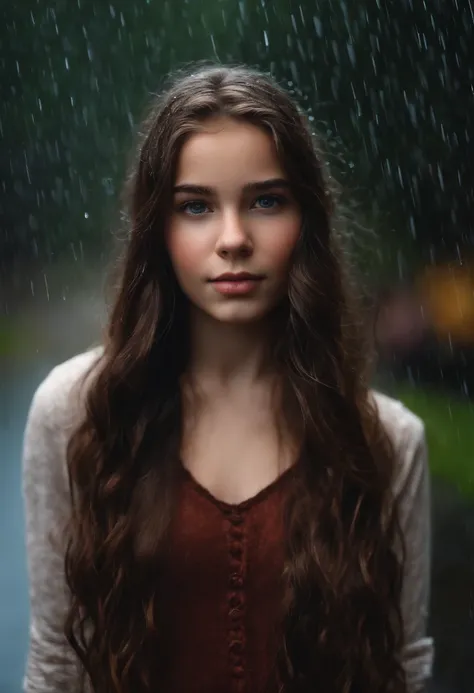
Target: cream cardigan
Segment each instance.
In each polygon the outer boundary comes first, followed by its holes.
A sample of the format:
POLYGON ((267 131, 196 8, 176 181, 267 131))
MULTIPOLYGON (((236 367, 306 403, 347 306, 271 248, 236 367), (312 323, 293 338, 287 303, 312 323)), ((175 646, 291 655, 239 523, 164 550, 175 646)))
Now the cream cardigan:
MULTIPOLYGON (((25 693, 76 693, 79 680, 78 663, 66 640, 62 629, 68 602, 68 595, 64 579, 64 552, 61 548, 61 541, 54 541, 68 517, 69 499, 65 454, 68 437, 81 413, 81 396, 75 387, 98 356, 98 351, 90 351, 79 355, 54 368, 37 389, 29 413, 24 440, 23 465, 23 486, 26 515, 26 536, 29 574, 30 618, 30 642, 24 686, 25 693)), ((382 421, 395 447, 399 464, 393 490, 400 501, 401 523, 406 539, 407 556, 402 603, 406 644, 403 653, 410 693, 421 692, 432 671, 433 643, 426 633, 430 575, 430 499, 426 444, 423 423, 399 402, 379 393, 374 393, 382 421)))

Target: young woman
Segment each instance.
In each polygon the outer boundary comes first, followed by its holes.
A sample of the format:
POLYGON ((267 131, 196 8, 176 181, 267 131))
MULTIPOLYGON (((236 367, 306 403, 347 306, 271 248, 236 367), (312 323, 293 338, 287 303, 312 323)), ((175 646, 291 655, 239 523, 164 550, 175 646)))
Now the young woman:
POLYGON ((244 692, 404 693, 422 690, 431 668, 432 642, 425 634, 429 575, 429 499, 425 440, 422 423, 399 403, 368 390, 365 350, 349 300, 353 292, 346 279, 333 226, 333 203, 322 161, 302 115, 286 93, 265 76, 246 69, 210 67, 180 78, 150 111, 130 185, 130 227, 122 278, 103 347, 72 359, 53 370, 35 394, 25 435, 24 472, 31 595, 31 640, 25 687, 28 693, 70 693, 83 686, 98 693, 223 693, 244 692))

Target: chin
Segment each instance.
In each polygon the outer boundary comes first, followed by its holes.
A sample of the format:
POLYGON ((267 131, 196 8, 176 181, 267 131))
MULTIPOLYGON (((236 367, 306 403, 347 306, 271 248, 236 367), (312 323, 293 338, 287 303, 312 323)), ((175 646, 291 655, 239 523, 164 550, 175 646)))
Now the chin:
POLYGON ((258 322, 266 318, 272 310, 269 306, 241 305, 225 305, 209 313, 216 321, 228 324, 233 324, 237 325, 242 324, 258 322))

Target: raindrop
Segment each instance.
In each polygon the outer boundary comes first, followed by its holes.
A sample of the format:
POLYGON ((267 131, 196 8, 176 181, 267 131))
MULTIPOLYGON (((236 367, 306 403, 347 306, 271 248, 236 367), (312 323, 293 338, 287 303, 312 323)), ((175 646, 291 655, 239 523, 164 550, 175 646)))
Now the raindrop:
POLYGON ((316 33, 320 39, 323 35, 323 31, 322 24, 319 18, 315 16, 313 16, 313 22, 315 29, 316 33))
POLYGON ((347 46, 347 50, 349 57, 350 60, 353 66, 355 66, 356 62, 356 58, 354 48, 352 44, 348 42, 347 46))
POLYGON ((444 180, 442 172, 440 167, 438 163, 437 168, 437 172, 438 178, 440 185, 441 189, 444 191, 445 187, 444 184, 444 180))
POLYGON ((300 15, 303 26, 306 26, 306 23, 304 14, 302 6, 300 4, 299 9, 300 15))
POLYGON ((210 37, 213 49, 214 54, 217 58, 218 57, 216 45, 214 36, 211 32, 210 37))
POLYGON ((49 303, 50 297, 49 292, 49 288, 46 274, 43 274, 44 282, 46 293, 47 299, 49 303))

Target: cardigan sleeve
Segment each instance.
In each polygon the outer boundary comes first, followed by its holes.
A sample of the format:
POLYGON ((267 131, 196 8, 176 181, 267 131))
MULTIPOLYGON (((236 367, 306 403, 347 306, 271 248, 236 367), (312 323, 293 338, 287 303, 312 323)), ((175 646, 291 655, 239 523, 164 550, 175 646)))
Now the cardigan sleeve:
POLYGON ((71 365, 54 369, 38 388, 31 404, 24 435, 22 469, 25 516, 30 612, 29 645, 23 688, 25 693, 75 693, 79 690, 80 676, 77 657, 67 641, 64 632, 64 625, 69 603, 69 593, 66 585, 64 563, 65 554, 64 531, 70 513, 70 505, 66 466, 67 430, 65 412, 72 403, 67 401, 70 391, 66 386, 71 370, 71 365))
POLYGON ((404 625, 404 646, 402 658, 406 673, 409 693, 419 693, 423 692, 432 673, 434 650, 433 639, 427 636, 427 627, 430 593, 431 545, 431 515, 428 455, 423 423, 412 414, 410 424, 406 428, 402 447, 398 481, 396 490, 399 502, 399 516, 405 544, 405 563, 402 593, 402 613, 404 625))
POLYGON ((393 496, 398 502, 399 521, 405 544, 405 558, 401 602, 404 642, 401 657, 406 673, 408 693, 424 693, 432 674, 434 654, 434 643, 427 633, 430 594, 431 560, 431 514, 430 479, 425 428, 422 420, 400 402, 380 392, 374 392, 375 401, 382 422, 392 443, 396 459, 396 466, 393 483, 393 496))

